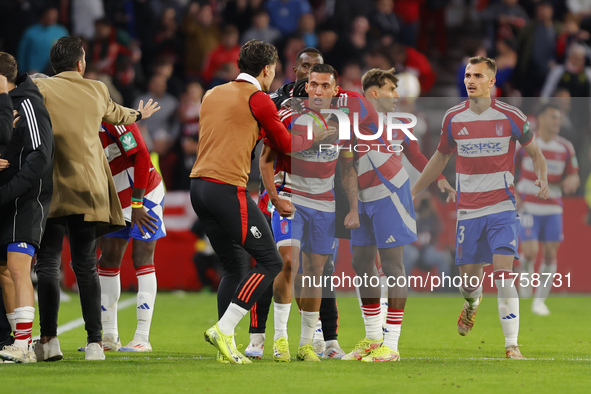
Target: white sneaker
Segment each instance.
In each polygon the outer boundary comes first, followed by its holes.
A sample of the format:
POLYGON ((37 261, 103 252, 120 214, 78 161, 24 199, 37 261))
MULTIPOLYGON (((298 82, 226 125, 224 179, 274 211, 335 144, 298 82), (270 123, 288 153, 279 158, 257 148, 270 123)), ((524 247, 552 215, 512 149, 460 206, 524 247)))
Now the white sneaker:
POLYGON ((37 360, 35 355, 33 351, 28 349, 24 349, 14 344, 5 346, 0 352, 0 359, 7 361, 12 361, 16 363, 35 363, 37 360))
POLYGON ((256 359, 260 359, 263 357, 264 345, 265 338, 264 334, 250 334, 250 342, 244 352, 245 356, 249 358, 256 359))
POLYGON ((313 339, 313 343, 312 345, 316 354, 320 357, 322 356, 326 348, 326 344, 324 340, 324 337, 322 327, 320 320, 319 320, 316 326, 313 339))
POLYGON ((105 351, 118 351, 122 346, 119 338, 120 337, 107 334, 103 336, 103 341, 102 339, 103 349, 105 351))
POLYGON ((538 299, 534 299, 532 305, 532 312, 537 315, 542 316, 547 316, 551 313, 549 309, 546 305, 544 300, 538 299))
POLYGON ((118 350, 121 352, 152 352, 152 347, 149 341, 141 341, 134 339, 124 347, 122 347, 118 350))
POLYGON ((105 356, 103 348, 99 343, 95 342, 91 343, 86 344, 85 352, 85 360, 92 361, 100 361, 105 360, 105 356))
POLYGON ((338 344, 331 346, 327 347, 322 356, 323 359, 333 358, 336 359, 340 359, 346 354, 338 344))
POLYGON ((58 338, 54 336, 51 340, 44 344, 42 344, 37 340, 34 346, 34 352, 38 361, 58 361, 63 359, 63 353, 61 352, 60 345, 58 338))

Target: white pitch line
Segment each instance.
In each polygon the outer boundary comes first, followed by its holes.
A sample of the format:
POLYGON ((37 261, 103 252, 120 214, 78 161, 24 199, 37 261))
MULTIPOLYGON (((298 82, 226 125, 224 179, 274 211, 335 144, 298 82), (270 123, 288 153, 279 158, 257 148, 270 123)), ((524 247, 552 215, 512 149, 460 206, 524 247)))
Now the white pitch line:
MULTIPOLYGON (((440 360, 445 361, 449 360, 462 361, 490 361, 507 360, 503 357, 464 357, 402 357, 401 360, 440 360)), ((591 361, 591 358, 531 358, 527 357, 523 360, 530 361, 581 361, 586 362, 591 361)))
MULTIPOLYGON (((509 361, 503 357, 493 358, 495 357, 483 357, 479 358, 473 357, 474 358, 460 357, 455 358, 453 357, 402 357, 400 361, 411 360, 453 361, 498 361, 507 360, 507 362, 518 362, 522 360, 509 361)), ((161 360, 211 360, 216 358, 212 356, 168 356, 158 357, 148 356, 144 359, 161 360)), ((522 361, 560 361, 583 362, 590 362, 591 358, 527 358, 522 361)), ((134 357, 121 357, 117 359, 138 359, 134 357)), ((297 358, 293 357, 294 361, 297 358)), ((271 358, 267 358, 268 361, 271 358)))
MULTIPOLYGON (((58 327, 57 331, 57 335, 67 332, 84 325, 84 318, 78 318, 78 319, 68 322, 58 327)), ((137 297, 132 297, 123 301, 118 304, 118 310, 122 310, 127 308, 135 304, 136 304, 137 297)), ((35 336, 32 340, 36 340, 40 339, 40 336, 35 336)))

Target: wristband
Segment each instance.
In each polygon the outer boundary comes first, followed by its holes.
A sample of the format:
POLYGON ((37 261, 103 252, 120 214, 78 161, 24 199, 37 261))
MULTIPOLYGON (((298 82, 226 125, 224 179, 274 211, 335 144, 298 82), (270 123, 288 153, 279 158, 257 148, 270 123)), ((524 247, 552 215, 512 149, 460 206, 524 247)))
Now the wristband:
POLYGON ((132 201, 131 203, 131 207, 134 208, 141 208, 143 207, 143 203, 142 202, 132 201))
POLYGON ((135 202, 139 202, 143 203, 143 198, 136 198, 132 197, 131 200, 131 201, 135 202))

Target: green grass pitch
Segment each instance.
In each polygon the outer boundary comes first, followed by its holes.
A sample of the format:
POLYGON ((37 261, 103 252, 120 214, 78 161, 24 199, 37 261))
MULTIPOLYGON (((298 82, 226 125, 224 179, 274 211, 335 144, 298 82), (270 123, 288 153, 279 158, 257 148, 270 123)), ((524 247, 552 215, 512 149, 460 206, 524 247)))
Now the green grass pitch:
MULTIPOLYGON (((457 334, 456 323, 462 304, 459 295, 445 298, 418 297, 408 298, 400 343, 402 361, 397 363, 369 364, 336 360, 324 360, 320 363, 293 362, 282 364, 272 362, 272 313, 269 319, 268 335, 265 348, 265 358, 250 365, 226 365, 215 363, 215 349, 203 340, 203 331, 215 323, 216 298, 214 294, 200 294, 176 292, 158 294, 151 337, 154 352, 149 354, 134 354, 109 351, 105 362, 87 362, 77 348, 85 344, 85 333, 82 326, 60 334, 60 339, 65 359, 59 362, 24 365, 0 364, 0 374, 6 390, 33 393, 143 393, 216 392, 278 393, 287 392, 455 392, 497 393, 502 391, 547 392, 589 392, 591 365, 591 300, 587 298, 551 298, 547 303, 553 313, 548 317, 535 316, 530 312, 531 300, 522 300, 520 341, 523 353, 529 360, 504 360, 504 342, 497 314, 496 299, 490 295, 483 300, 472 332, 465 338, 457 334)), ((347 352, 365 335, 357 299, 343 298, 339 301, 340 317, 339 341, 347 352)), ((123 345, 131 340, 135 329, 135 304, 119 312, 119 328, 123 345)), ((60 325, 81 317, 77 295, 73 295, 72 300, 61 304, 60 325)), ((290 348, 294 357, 299 336, 299 319, 297 308, 293 306, 290 322, 290 348)), ((237 330, 237 343, 248 344, 248 319, 244 318, 237 330)), ((130 298, 134 294, 124 294, 122 300, 130 298)))

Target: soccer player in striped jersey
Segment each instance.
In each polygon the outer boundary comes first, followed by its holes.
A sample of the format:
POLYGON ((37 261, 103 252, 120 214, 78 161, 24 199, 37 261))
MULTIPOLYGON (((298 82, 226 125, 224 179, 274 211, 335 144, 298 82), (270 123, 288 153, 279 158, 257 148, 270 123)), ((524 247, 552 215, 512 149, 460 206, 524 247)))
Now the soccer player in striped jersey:
MULTIPOLYGON (((423 170, 428 160, 419 152, 418 143, 398 129, 392 136, 392 140, 388 140, 385 131, 379 139, 372 141, 373 150, 358 153, 357 169, 359 178, 359 202, 360 228, 352 231, 353 266, 359 276, 376 274, 374 264, 378 250, 385 276, 394 278, 405 275, 402 256, 404 245, 416 241, 416 224, 410 189, 409 177, 401 162, 400 152, 389 151, 387 148, 396 144, 402 145, 405 153, 411 162, 419 171, 423 170)), ((382 328, 383 319, 380 304, 380 287, 365 286, 359 289, 366 336, 343 360, 360 360, 368 362, 400 361, 398 345, 406 299, 406 287, 383 287, 387 290, 386 323, 382 328)), ((394 73, 394 69, 387 70, 371 69, 362 78, 362 84, 365 95, 370 105, 366 107, 361 99, 350 98, 347 107, 351 107, 358 103, 361 114, 365 112, 370 120, 369 133, 375 133, 378 120, 375 120, 376 112, 386 113, 394 111, 399 96, 396 90, 398 80, 394 73)), ((455 191, 441 174, 437 179, 440 190, 449 192, 449 199, 455 199, 455 191)))
POLYGON ((101 287, 101 317, 103 328, 103 350, 115 350, 133 352, 152 352, 149 336, 157 289, 157 284, 154 263, 154 253, 157 240, 166 235, 163 219, 164 186, 160 176, 152 164, 148 150, 136 124, 115 126, 103 121, 99 135, 109 163, 119 198, 127 224, 125 228, 100 238, 99 243, 101 254, 98 264, 98 270, 101 287), (121 292, 120 275, 121 262, 131 238, 133 246, 132 258, 138 282, 137 307, 137 328, 133 339, 125 347, 121 347, 117 322, 117 307, 121 292))
POLYGON ((549 194, 546 161, 523 113, 514 107, 490 97, 490 90, 495 85, 496 65, 493 59, 482 57, 472 57, 467 65, 464 80, 469 99, 449 109, 443 118, 440 142, 435 153, 411 190, 414 198, 443 171, 452 153, 457 150, 456 170, 457 208, 456 262, 463 280, 460 291, 466 301, 458 320, 458 331, 460 335, 467 335, 473 327, 477 310, 482 298, 483 264, 492 264, 494 281, 498 292, 498 314, 505 340, 505 354, 507 358, 523 358, 518 346, 519 316, 519 300, 513 277, 509 275, 513 270, 513 260, 517 258, 519 221, 516 211, 514 180, 515 141, 519 141, 532 159, 538 198, 547 199, 549 194))
MULTIPOLYGON (((343 182, 350 201, 356 200, 357 193, 355 172, 352 163, 352 153, 338 149, 347 141, 335 141, 331 148, 323 150, 315 147, 299 152, 287 154, 276 154, 271 143, 265 146, 261 156, 261 175, 271 202, 275 208, 272 214, 273 233, 284 264, 281 273, 275 278, 274 287, 275 334, 274 341, 274 360, 288 362, 290 358, 288 343, 287 325, 292 299, 292 281, 300 265, 300 249, 302 253, 302 268, 304 277, 314 278, 315 283, 319 283, 326 263, 335 249, 335 207, 333 183, 337 161, 341 156, 343 182), (277 164, 273 178, 273 163, 277 157, 277 164)), ((337 92, 336 71, 329 65, 317 64, 312 67, 306 89, 309 97, 308 104, 311 110, 300 114, 293 110, 280 111, 280 118, 294 134, 306 131, 309 122, 322 124, 327 123, 317 111, 331 107, 331 100, 337 92)), ((304 361, 320 361, 312 345, 322 298, 322 287, 303 286, 300 305, 302 311, 300 340, 297 358, 304 361)), ((355 208, 345 217, 345 224, 349 229, 359 225, 355 208)), ((327 348, 334 344, 327 342, 327 348)))
POLYGON ((532 287, 535 287, 535 295, 532 305, 533 313, 544 316, 551 314, 545 302, 550 292, 557 265, 557 254, 560 244, 563 240, 563 206, 561 197, 563 191, 567 194, 575 193, 580 183, 578 172, 578 165, 573 145, 567 140, 559 136, 562 119, 562 113, 559 107, 553 104, 545 104, 537 111, 537 133, 536 138, 548 164, 548 177, 550 196, 546 201, 536 197, 537 188, 534 184, 536 176, 531 158, 524 155, 524 149, 519 149, 517 162, 521 169, 517 190, 521 203, 521 215, 520 235, 521 249, 520 262, 522 269, 522 274, 527 276, 520 278, 521 290, 520 295, 526 299, 532 296, 532 287), (543 250, 543 262, 540 267, 540 277, 537 286, 532 286, 534 267, 541 241, 543 250))

